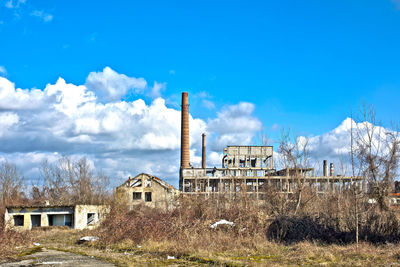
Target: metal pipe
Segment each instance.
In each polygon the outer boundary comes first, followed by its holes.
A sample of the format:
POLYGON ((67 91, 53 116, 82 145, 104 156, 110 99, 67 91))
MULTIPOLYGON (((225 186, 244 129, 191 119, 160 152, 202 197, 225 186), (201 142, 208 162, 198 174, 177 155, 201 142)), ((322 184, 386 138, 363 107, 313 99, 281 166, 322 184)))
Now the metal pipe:
POLYGON ((334 174, 334 164, 332 163, 330 163, 330 176, 332 176, 333 178, 334 174))
POLYGON ((204 132, 202 135, 202 168, 205 169, 206 167, 206 135, 204 132))
POLYGON ((323 160, 323 176, 326 177, 328 176, 328 165, 327 160, 323 160))

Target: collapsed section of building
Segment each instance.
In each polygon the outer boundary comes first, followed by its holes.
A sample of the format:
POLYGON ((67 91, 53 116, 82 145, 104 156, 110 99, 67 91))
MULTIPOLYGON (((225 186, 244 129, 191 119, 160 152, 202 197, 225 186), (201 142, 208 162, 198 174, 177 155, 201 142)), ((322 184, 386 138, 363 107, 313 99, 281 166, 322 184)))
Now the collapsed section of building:
POLYGON ((364 177, 354 176, 335 175, 333 163, 330 164, 330 171, 328 175, 328 165, 325 159, 323 163, 323 176, 315 176, 315 168, 288 168, 280 170, 276 170, 274 166, 273 150, 273 146, 228 146, 223 150, 222 168, 206 168, 206 158, 205 135, 202 136, 202 164, 201 168, 195 168, 190 165, 189 150, 189 109, 188 92, 182 93, 181 130, 181 161, 180 168, 179 187, 182 192, 186 194, 204 194, 208 195, 218 193, 222 193, 230 195, 240 192, 246 192, 259 199, 263 199, 268 188, 273 188, 279 192, 292 193, 299 185, 299 180, 302 180, 302 186, 306 185, 321 193, 331 190, 336 190, 341 191, 355 184, 360 188, 365 188, 365 181, 364 177))

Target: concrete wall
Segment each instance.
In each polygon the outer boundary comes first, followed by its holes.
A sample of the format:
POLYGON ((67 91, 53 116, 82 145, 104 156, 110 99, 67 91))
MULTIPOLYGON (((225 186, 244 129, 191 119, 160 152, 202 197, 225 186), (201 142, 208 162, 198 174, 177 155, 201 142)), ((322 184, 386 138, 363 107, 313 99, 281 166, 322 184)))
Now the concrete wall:
POLYGON ((44 207, 10 207, 6 209, 5 215, 6 229, 24 230, 28 230, 32 229, 31 215, 36 215, 40 216, 40 226, 43 227, 50 226, 49 215, 56 215, 53 219, 53 225, 66 225, 61 223, 66 220, 65 216, 71 216, 71 225, 69 227, 76 229, 83 229, 87 228, 91 229, 99 225, 109 211, 109 207, 102 205, 78 205, 74 206, 52 207, 42 206, 44 207), (23 226, 14 226, 14 216, 19 216, 17 215, 23 216, 23 226), (88 225, 87 220, 87 213, 94 213, 94 220, 93 224, 88 225))
POLYGON ((76 205, 74 211, 74 217, 75 219, 74 224, 74 228, 77 229, 86 229, 84 228, 92 229, 98 226, 109 212, 110 210, 109 206, 103 205, 76 205), (88 224, 88 214, 90 213, 94 214, 94 220, 93 224, 88 224))
POLYGON ((58 207, 48 207, 42 206, 44 207, 19 207, 7 208, 5 213, 5 217, 6 227, 7 228, 21 229, 28 230, 32 228, 31 215, 37 215, 41 216, 41 227, 49 226, 48 215, 73 215, 74 211, 72 206, 58 207), (24 220, 23 226, 14 226, 14 215, 20 215, 24 216, 24 220))
POLYGON ((139 204, 143 204, 150 207, 154 208, 169 209, 173 207, 174 199, 178 193, 177 189, 167 187, 161 184, 156 180, 150 176, 146 174, 140 174, 131 180, 134 181, 139 179, 143 180, 141 186, 136 186, 134 187, 130 186, 129 181, 120 186, 116 188, 117 197, 125 202, 132 207, 139 204), (151 192, 152 197, 152 201, 146 201, 145 197, 147 192, 151 192), (133 195, 134 192, 141 193, 141 198, 134 200, 133 195))

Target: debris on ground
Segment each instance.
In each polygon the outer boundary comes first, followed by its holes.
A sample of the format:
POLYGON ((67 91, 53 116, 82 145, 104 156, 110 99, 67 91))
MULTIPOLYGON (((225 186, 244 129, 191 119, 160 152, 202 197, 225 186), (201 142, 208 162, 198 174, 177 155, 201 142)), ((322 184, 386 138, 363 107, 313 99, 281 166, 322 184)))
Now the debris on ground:
POLYGON ((33 245, 36 246, 40 246, 40 243, 38 243, 34 242, 33 245))
POLYGON ((210 228, 215 229, 216 229, 218 225, 228 225, 232 226, 236 225, 232 222, 230 222, 224 219, 221 220, 217 222, 216 222, 210 226, 210 228))
POLYGON ((94 242, 99 240, 99 237, 93 236, 85 236, 79 239, 79 243, 90 242, 94 242))
POLYGON ((168 260, 172 259, 176 259, 175 258, 174 256, 169 256, 168 254, 167 258, 168 260))

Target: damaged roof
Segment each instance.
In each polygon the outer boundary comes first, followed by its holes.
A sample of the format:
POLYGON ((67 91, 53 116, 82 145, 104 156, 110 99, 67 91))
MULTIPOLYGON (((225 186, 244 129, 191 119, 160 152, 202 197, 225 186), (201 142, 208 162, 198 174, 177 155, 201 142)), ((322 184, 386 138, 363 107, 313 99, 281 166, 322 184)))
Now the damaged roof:
POLYGON ((133 178, 129 177, 121 186, 125 186, 129 184, 132 180, 138 180, 138 177, 142 175, 144 175, 148 177, 152 180, 156 182, 162 186, 163 187, 168 189, 177 190, 174 187, 161 179, 155 176, 145 173, 141 173, 139 174, 133 178))

